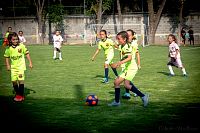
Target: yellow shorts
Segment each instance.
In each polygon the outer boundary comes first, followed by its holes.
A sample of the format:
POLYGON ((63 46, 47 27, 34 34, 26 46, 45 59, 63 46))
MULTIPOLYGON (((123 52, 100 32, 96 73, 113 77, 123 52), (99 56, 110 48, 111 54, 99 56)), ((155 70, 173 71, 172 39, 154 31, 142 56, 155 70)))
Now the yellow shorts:
POLYGON ((107 55, 105 60, 105 64, 113 64, 113 62, 114 54, 110 54, 108 55, 107 55))
POLYGON ((25 79, 25 77, 24 70, 11 70, 11 81, 21 81, 25 79))
POLYGON ((119 75, 120 77, 130 81, 132 81, 136 74, 138 70, 138 68, 136 67, 131 68, 126 70, 127 69, 123 69, 119 75))

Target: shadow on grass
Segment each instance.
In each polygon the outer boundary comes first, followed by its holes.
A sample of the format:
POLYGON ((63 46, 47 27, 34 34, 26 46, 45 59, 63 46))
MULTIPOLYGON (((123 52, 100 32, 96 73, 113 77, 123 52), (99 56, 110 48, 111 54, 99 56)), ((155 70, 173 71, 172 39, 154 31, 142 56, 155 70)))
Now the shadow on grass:
POLYGON ((167 76, 169 76, 169 73, 165 72, 156 72, 167 76))
POLYGON ((0 126, 1 128, 7 131, 16 131, 26 132, 39 131, 44 130, 48 132, 115 132, 132 132, 136 131, 149 132, 153 131, 154 132, 181 132, 183 131, 190 132, 188 131, 199 132, 200 128, 200 123, 198 122, 200 114, 200 103, 175 103, 155 102, 151 102, 147 108, 143 108, 141 104, 136 104, 134 109, 132 104, 128 102, 124 103, 119 107, 108 107, 106 101, 101 101, 100 106, 91 107, 87 106, 81 101, 74 101, 74 99, 52 98, 47 98, 35 99, 31 97, 27 97, 23 103, 13 103, 12 98, 10 97, 0 96, 0 117, 2 122, 0 126))

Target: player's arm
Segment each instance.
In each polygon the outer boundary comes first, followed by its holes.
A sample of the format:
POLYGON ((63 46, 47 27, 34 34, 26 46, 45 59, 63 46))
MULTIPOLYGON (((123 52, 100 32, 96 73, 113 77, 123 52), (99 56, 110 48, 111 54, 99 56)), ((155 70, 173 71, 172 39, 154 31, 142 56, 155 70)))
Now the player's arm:
POLYGON ((92 61, 94 61, 95 57, 96 57, 100 50, 101 49, 97 48, 92 58, 92 61))
POLYGON ((29 66, 32 70, 33 67, 31 58, 29 53, 27 53, 26 56, 27 60, 28 58, 29 64, 29 66))
POLYGON ((6 68, 9 72, 11 68, 10 65, 10 58, 7 57, 5 58, 6 68))
POLYGON ((120 65, 129 61, 132 60, 132 55, 130 53, 127 58, 118 62, 117 61, 116 67, 119 67, 120 65))
POLYGON ((139 51, 136 52, 137 60, 137 65, 139 69, 141 68, 140 61, 140 56, 139 51))

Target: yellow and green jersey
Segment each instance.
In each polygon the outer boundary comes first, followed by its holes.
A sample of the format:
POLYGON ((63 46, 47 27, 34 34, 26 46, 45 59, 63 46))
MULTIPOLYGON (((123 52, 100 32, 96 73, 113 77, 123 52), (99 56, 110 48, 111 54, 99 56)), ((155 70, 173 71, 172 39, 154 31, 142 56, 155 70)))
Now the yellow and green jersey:
POLYGON ((135 58, 136 52, 138 52, 138 47, 137 40, 133 40, 131 43, 132 51, 132 58, 136 59, 135 58))
POLYGON ((98 44, 98 49, 103 49, 106 57, 108 55, 110 54, 114 54, 114 47, 113 49, 114 43, 111 39, 107 38, 104 40, 100 40, 98 44))
POLYGON ((19 70, 26 70, 25 59, 25 57, 24 56, 29 53, 29 52, 25 46, 26 45, 24 45, 20 43, 20 44, 15 47, 13 47, 11 46, 6 48, 4 55, 4 57, 9 58, 10 58, 11 67, 11 71, 12 69, 19 70))
POLYGON ((130 68, 134 68, 132 67, 137 66, 135 59, 135 54, 133 54, 133 46, 132 48, 131 44, 128 43, 126 44, 123 46, 124 45, 119 45, 119 49, 121 53, 121 60, 123 60, 129 57, 128 56, 128 55, 132 55, 132 60, 131 60, 127 62, 125 62, 123 66, 124 66, 124 69, 128 70, 130 68))

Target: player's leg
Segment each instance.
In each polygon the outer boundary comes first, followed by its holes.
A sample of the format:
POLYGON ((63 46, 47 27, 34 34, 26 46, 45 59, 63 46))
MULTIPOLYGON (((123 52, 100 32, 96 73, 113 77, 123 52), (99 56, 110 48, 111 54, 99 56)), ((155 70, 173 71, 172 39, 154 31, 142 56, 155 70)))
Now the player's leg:
POLYGON ((170 76, 174 76, 175 74, 172 68, 172 66, 174 66, 175 59, 174 58, 170 58, 170 60, 167 64, 168 67, 170 72, 170 76))
POLYGON ((56 58, 57 51, 55 46, 53 52, 54 50, 53 54, 54 52, 53 56, 53 59, 57 59, 56 58))
POLYGON ((183 74, 183 76, 187 76, 186 70, 185 69, 180 58, 177 58, 176 61, 177 67, 181 69, 183 74))
POLYGON ((21 72, 15 70, 11 70, 11 79, 15 93, 14 101, 18 101, 16 102, 20 101, 19 102, 23 100, 21 95, 20 94, 20 87, 18 81, 19 77, 19 73, 21 72))
POLYGON ((103 83, 108 83, 108 76, 109 70, 108 66, 109 66, 106 61, 104 64, 104 78, 102 82, 103 83))
POLYGON ((62 60, 62 55, 60 47, 56 48, 56 49, 59 55, 59 60, 62 60))
POLYGON ((110 104, 107 105, 109 106, 119 106, 120 104, 120 85, 124 80, 125 79, 121 77, 117 77, 119 78, 116 78, 114 82, 115 90, 115 100, 110 104))
MULTIPOLYGON (((131 78, 133 79, 135 76, 138 70, 138 69, 137 65, 134 65, 134 67, 126 73, 130 74, 131 78)), ((131 97, 129 89, 130 91, 130 89, 125 88, 126 92, 125 93, 122 97, 124 99, 130 99, 131 97)), ((130 85, 134 86, 132 82, 130 82, 130 85)), ((137 96, 136 92, 135 94, 134 92, 134 96, 137 96)))
POLYGON ((118 77, 118 73, 117 70, 113 64, 114 63, 110 64, 110 66, 112 69, 116 77, 118 77))
POLYGON ((146 107, 148 105, 148 101, 149 95, 148 94, 144 94, 133 84, 132 86, 130 83, 129 77, 126 77, 128 78, 124 80, 124 84, 127 89, 131 89, 129 90, 131 91, 141 97, 141 98, 143 102, 144 107, 146 107))

